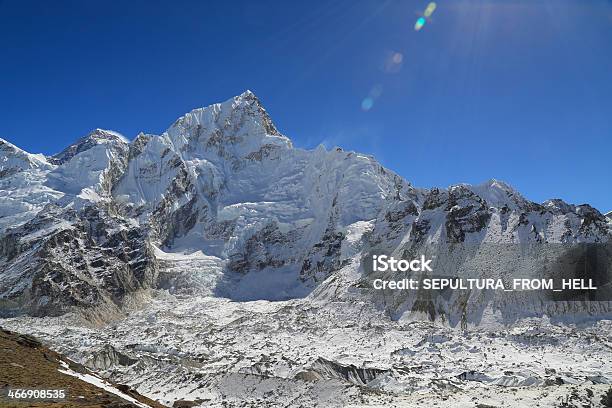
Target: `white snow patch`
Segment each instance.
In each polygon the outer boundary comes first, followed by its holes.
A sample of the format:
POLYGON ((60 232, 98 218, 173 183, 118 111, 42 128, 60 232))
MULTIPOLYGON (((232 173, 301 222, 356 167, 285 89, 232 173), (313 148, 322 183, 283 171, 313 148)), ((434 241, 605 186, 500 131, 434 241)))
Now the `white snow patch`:
POLYGON ((151 408, 151 406, 147 404, 143 403, 128 395, 122 392, 107 382, 100 378, 90 374, 84 374, 78 373, 69 368, 68 364, 63 361, 59 361, 64 369, 58 369, 59 372, 65 374, 78 378, 83 381, 84 381, 104 390, 117 396, 141 408, 151 408))

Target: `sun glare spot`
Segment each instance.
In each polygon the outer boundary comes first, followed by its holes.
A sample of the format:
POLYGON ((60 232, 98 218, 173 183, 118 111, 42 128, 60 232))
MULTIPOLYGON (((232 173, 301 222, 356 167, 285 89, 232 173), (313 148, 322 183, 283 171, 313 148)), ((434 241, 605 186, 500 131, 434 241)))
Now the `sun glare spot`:
POLYGON ((401 69, 404 56, 401 52, 395 51, 389 51, 385 57, 383 69, 386 73, 397 73, 401 69))
POLYGON ((426 20, 424 17, 420 17, 417 21, 414 28, 415 28, 416 31, 418 31, 422 29, 426 22, 426 20))
POLYGON ((427 6, 422 16, 418 18, 416 22, 414 27, 415 31, 420 31, 432 15, 436 9, 438 5, 434 2, 430 2, 427 6))
POLYGON ((424 15, 427 19, 428 18, 432 15, 435 10, 437 6, 435 2, 430 2, 432 3, 429 3, 424 13, 424 15))
POLYGON ((365 98, 364 98, 361 104, 361 107, 363 111, 367 111, 371 109, 373 106, 374 102, 372 98, 368 97, 367 97, 365 98))
POLYGON ((373 99, 375 99, 381 96, 382 94, 383 88, 381 84, 375 84, 370 91, 369 96, 373 99))

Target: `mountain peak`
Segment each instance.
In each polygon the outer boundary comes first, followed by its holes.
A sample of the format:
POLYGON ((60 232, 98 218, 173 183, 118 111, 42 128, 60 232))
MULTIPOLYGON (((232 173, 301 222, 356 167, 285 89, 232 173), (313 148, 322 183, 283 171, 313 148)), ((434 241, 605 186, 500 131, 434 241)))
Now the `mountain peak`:
POLYGON ((234 98, 237 98, 242 99, 259 102, 259 98, 250 90, 248 89, 244 91, 244 92, 234 98))
POLYGON ((11 155, 19 155, 23 153, 25 154, 26 152, 16 146, 8 141, 2 138, 0 138, 0 156, 4 156, 5 157, 11 155))
POLYGON ((221 148, 226 155, 233 150, 239 155, 255 152, 264 145, 271 145, 292 147, 291 141, 285 136, 280 133, 257 97, 252 91, 248 90, 221 103, 217 103, 201 108, 197 108, 177 119, 165 133, 174 146, 180 150, 186 149, 195 150, 203 149, 208 150, 221 148))
POLYGON ((515 208, 526 201, 524 197, 520 193, 507 183, 503 181, 495 179, 489 179, 483 183, 476 185, 464 185, 474 193, 486 201, 491 206, 497 206, 501 207, 506 206, 510 208, 515 208))
POLYGON ((492 178, 481 184, 488 186, 492 188, 496 188, 511 192, 516 192, 516 191, 512 186, 505 182, 504 181, 493 178, 492 178))
POLYGON ((32 154, 25 151, 4 139, 0 138, 0 177, 20 171, 27 168, 40 168, 47 167, 50 166, 43 154, 32 154))
POLYGON ((556 198, 554 199, 550 199, 543 202, 543 206, 554 213, 569 213, 575 211, 575 206, 571 204, 567 203, 561 199, 556 198))
POLYGON ((50 158, 51 162, 55 164, 62 164, 69 160, 76 155, 93 147, 102 144, 111 144, 115 143, 121 145, 126 145, 130 142, 123 135, 115 131, 96 128, 59 153, 50 158))
POLYGON ((102 142, 105 141, 117 141, 125 143, 129 143, 129 140, 125 136, 118 132, 111 130, 96 128, 82 139, 94 139, 102 142))

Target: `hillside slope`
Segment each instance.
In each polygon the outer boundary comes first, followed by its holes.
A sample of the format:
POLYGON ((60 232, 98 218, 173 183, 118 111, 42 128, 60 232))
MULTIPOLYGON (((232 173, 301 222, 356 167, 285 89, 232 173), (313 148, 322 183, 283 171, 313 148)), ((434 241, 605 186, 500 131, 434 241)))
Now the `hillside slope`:
POLYGON ((47 408, 71 408, 75 407, 90 408, 162 408, 163 406, 137 393, 126 386, 112 384, 98 377, 82 366, 51 350, 31 336, 17 334, 0 328, 0 388, 3 392, 0 396, 0 406, 8 408, 34 407, 47 408), (63 390, 66 397, 52 398, 9 398, 7 394, 9 389, 15 390, 63 390))

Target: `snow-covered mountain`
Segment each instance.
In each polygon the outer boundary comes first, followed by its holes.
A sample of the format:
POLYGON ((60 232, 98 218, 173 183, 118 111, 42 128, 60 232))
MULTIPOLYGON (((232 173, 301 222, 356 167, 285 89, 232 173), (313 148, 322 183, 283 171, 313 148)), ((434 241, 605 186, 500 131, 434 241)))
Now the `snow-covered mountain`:
POLYGON ((507 184, 493 179, 477 186, 461 184, 444 189, 420 189, 379 164, 373 157, 336 148, 298 149, 279 132, 257 98, 249 91, 226 102, 195 110, 180 118, 162 135, 140 134, 131 142, 116 132, 97 129, 54 156, 32 155, 6 141, 0 141, 0 325, 37 336, 73 360, 168 406, 252 407, 509 406, 600 406, 612 393, 610 272, 612 225, 610 218, 588 205, 572 205, 556 199, 539 204, 528 200, 507 184), (595 277, 606 286, 600 299, 550 298, 548 294, 471 291, 442 292, 373 290, 372 279, 392 277, 390 273, 372 272, 370 256, 378 253, 409 259, 423 254, 433 259, 436 275, 511 279, 515 277, 540 278, 569 271, 569 277, 586 264, 585 247, 597 265, 579 277, 595 277))
MULTIPOLYGON (((555 199, 539 205, 526 199, 508 185, 495 179, 478 186, 459 185, 444 189, 418 189, 393 172, 382 167, 373 157, 336 148, 305 150, 293 147, 291 141, 277 130, 256 96, 248 91, 225 102, 192 111, 177 120, 161 135, 140 134, 131 142, 116 132, 97 129, 52 157, 29 154, 7 142, 1 141, 0 172, 0 310, 5 314, 60 315, 75 307, 92 313, 113 314, 146 294, 149 289, 167 289, 172 293, 198 293, 240 300, 299 298, 308 295, 322 299, 370 298, 399 319, 417 300, 357 290, 368 275, 363 256, 375 252, 404 255, 434 247, 438 253, 452 253, 457 246, 484 248, 487 244, 520 245, 528 243, 608 243, 612 231, 606 217, 588 205, 574 206, 555 199)), ((445 306, 427 304, 442 314, 465 314, 452 303, 445 306)))

